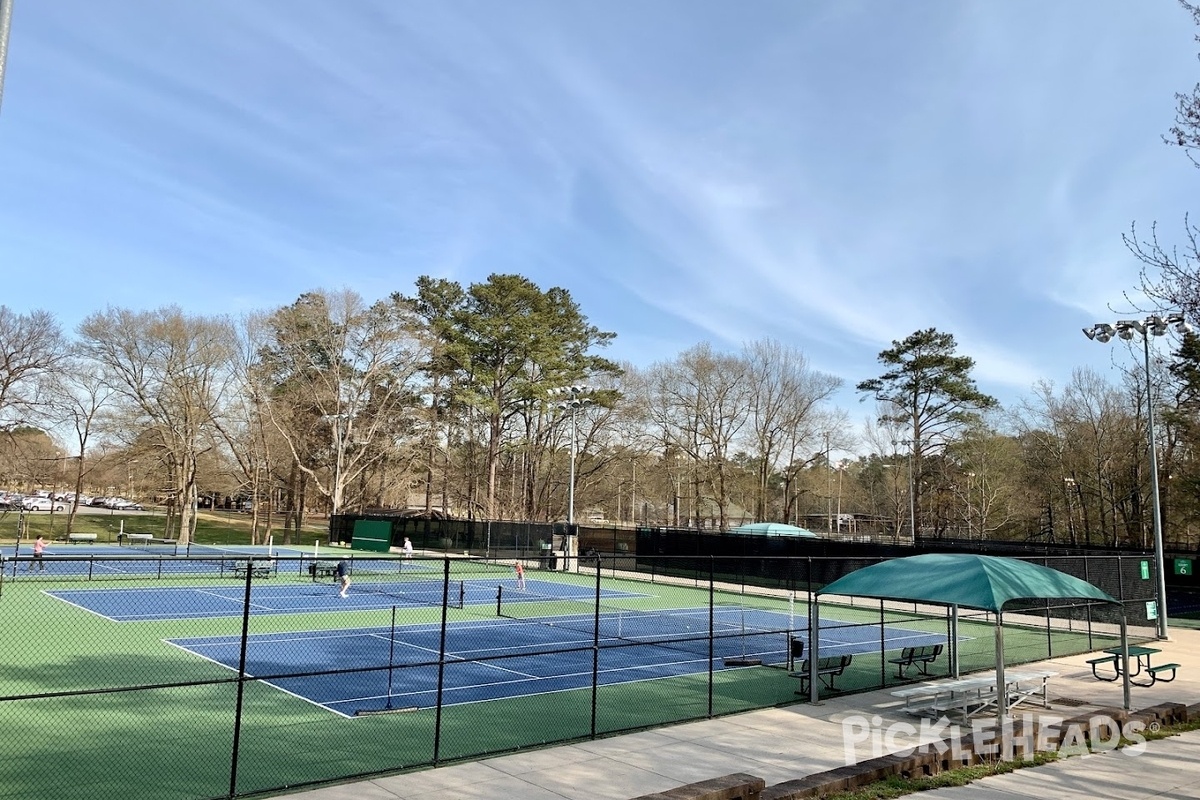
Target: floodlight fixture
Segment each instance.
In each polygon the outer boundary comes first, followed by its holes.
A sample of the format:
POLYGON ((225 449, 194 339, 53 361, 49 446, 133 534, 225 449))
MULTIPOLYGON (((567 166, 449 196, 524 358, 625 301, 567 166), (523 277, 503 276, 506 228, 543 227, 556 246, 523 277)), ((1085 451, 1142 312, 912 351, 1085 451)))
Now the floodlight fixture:
POLYGON ((1106 343, 1110 341, 1115 332, 1113 326, 1107 323, 1098 323, 1089 328, 1084 328, 1083 332, 1089 339, 1098 341, 1102 343, 1106 343))
POLYGON ((1157 314, 1148 315, 1144 320, 1119 320, 1115 324, 1099 323, 1082 331, 1089 339, 1105 343, 1110 341, 1114 333, 1122 340, 1131 340, 1135 332, 1141 334, 1144 348, 1144 363, 1147 391, 1147 416, 1148 450, 1150 466, 1152 514, 1157 580, 1156 604, 1157 608, 1157 634, 1160 639, 1168 639, 1168 630, 1165 579, 1165 564, 1157 457, 1154 424, 1153 382, 1151 376, 1149 343, 1151 336, 1164 336, 1172 326, 1180 335, 1191 332, 1192 328, 1182 313, 1174 312, 1164 316, 1157 314))
POLYGON ((1193 332, 1193 326, 1187 322, 1182 313, 1172 313, 1167 316, 1165 322, 1169 325, 1173 325, 1176 333, 1181 335, 1193 332))
POLYGON ((1118 320, 1115 325, 1115 329, 1118 336, 1124 340, 1131 340, 1135 331, 1139 333, 1145 334, 1146 329, 1142 322, 1135 320, 1118 320))
POLYGON ((568 489, 568 501, 567 522, 569 531, 574 531, 574 504, 577 444, 576 411, 580 408, 585 407, 594 403, 593 398, 581 396, 591 391, 587 385, 576 384, 564 387, 558 387, 549 390, 548 394, 555 397, 566 395, 566 399, 555 403, 558 408, 570 414, 570 471, 568 489))

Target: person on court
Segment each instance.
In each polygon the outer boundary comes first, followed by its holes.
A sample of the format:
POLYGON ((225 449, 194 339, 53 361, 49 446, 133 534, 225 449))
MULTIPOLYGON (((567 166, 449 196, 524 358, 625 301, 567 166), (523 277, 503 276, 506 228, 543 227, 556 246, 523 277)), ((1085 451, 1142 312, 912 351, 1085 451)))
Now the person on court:
POLYGON ((411 559, 413 555, 413 546, 409 538, 405 536, 402 549, 404 558, 411 559))
POLYGON ((36 539, 33 545, 33 559, 27 567, 27 571, 33 571, 34 564, 36 563, 39 571, 45 571, 45 567, 43 559, 46 547, 44 536, 39 534, 36 539))
POLYGON ((346 559, 341 559, 337 564, 335 571, 335 576, 340 586, 340 591, 339 596, 343 598, 347 597, 347 591, 350 584, 350 573, 349 561, 346 559))
POLYGON ((523 591, 526 588, 525 583, 524 571, 522 563, 519 561, 515 561, 516 584, 516 588, 523 591))

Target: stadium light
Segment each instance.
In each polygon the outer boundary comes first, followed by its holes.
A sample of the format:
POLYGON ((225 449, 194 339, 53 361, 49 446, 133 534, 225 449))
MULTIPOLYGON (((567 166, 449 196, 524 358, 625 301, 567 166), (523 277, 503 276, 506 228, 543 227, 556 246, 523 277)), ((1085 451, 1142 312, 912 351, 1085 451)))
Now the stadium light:
POLYGON ((557 402, 556 407, 565 412, 569 412, 570 420, 570 464, 568 494, 568 506, 567 521, 569 533, 574 534, 574 502, 577 448, 576 443, 576 413, 579 408, 591 405, 594 401, 590 398, 581 396, 589 392, 589 388, 585 385, 573 385, 550 390, 550 396, 567 396, 564 400, 557 402))
POLYGON ((1165 564, 1157 457, 1154 424, 1153 387, 1150 368, 1149 337, 1165 335, 1172 326, 1179 335, 1190 332, 1192 327, 1179 312, 1165 316, 1151 315, 1142 320, 1120 320, 1114 324, 1100 323, 1082 330, 1089 339, 1105 343, 1109 342, 1114 334, 1123 340, 1131 340, 1136 332, 1141 335, 1144 347, 1144 366, 1147 390, 1147 400, 1148 448, 1150 467, 1153 530, 1157 587, 1156 597, 1157 613, 1157 634, 1160 639, 1168 639, 1168 626, 1165 581, 1165 564))

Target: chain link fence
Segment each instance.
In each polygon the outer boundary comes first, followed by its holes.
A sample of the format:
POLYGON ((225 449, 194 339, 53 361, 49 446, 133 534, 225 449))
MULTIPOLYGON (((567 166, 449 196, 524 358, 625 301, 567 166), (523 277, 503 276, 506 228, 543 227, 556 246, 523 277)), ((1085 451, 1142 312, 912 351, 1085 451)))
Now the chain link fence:
MULTIPOLYGON (((339 548, 302 552, 165 551, 148 544, 143 551, 21 554, 0 562, 0 612, 9 650, 0 695, 0 720, 12 734, 0 772, 0 797, 114 800, 131 796, 186 800, 253 796, 797 702, 800 682, 794 674, 809 638, 810 598, 826 583, 878 559, 659 556, 598 553, 550 567, 533 547, 518 558, 366 554, 339 548), (337 564, 344 563, 348 587, 341 584, 337 564)), ((852 659, 822 692, 853 692, 902 683, 891 661, 905 646, 948 642, 950 627, 946 609, 853 598, 821 599, 821 652, 837 643, 852 659)), ((1005 615, 1005 661, 1016 664, 1098 649, 1115 642, 1116 616, 1111 606, 1033 603, 1005 615)), ((1083 577, 1136 609, 1153 596, 1134 557, 1048 558, 1039 563, 1083 577)), ((956 648, 962 672, 994 666, 993 619, 983 614, 961 613, 956 648)), ((946 657, 927 665, 930 677, 949 674, 946 657)))

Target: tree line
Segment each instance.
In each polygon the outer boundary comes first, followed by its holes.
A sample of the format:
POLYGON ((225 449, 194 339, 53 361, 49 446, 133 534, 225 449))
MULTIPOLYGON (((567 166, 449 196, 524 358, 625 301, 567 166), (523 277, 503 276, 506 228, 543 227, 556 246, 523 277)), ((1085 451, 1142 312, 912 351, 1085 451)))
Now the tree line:
MULTIPOLYGON (((163 502, 176 535, 188 538, 204 494, 254 500, 254 539, 291 536, 308 514, 407 508, 479 519, 564 520, 574 456, 576 520, 720 530, 746 521, 777 521, 896 537, 1046 538, 1104 546, 1145 545, 1150 530, 1145 381, 1136 359, 1116 386, 1088 369, 1077 370, 1066 387, 1039 384, 1019 407, 1005 409, 974 386, 971 357, 958 353, 953 335, 929 329, 914 332, 879 354, 882 373, 855 385, 873 412, 859 430, 831 401, 843 378, 812 369, 801 349, 768 339, 725 353, 703 343, 646 368, 616 363, 600 354, 616 335, 595 328, 565 289, 541 289, 520 275, 496 275, 468 286, 422 276, 413 291, 369 303, 353 291, 314 291, 283 307, 235 318, 191 315, 175 306, 146 312, 111 308, 90 315, 67 337, 47 311, 20 314, 0 306, 0 482, 11 488, 129 489, 163 502), (565 386, 589 403, 564 403, 565 386)), ((1152 375, 1158 425, 1161 491, 1168 534, 1190 543, 1200 472, 1193 467, 1196 403, 1200 393, 1200 346, 1190 333, 1152 375)))

